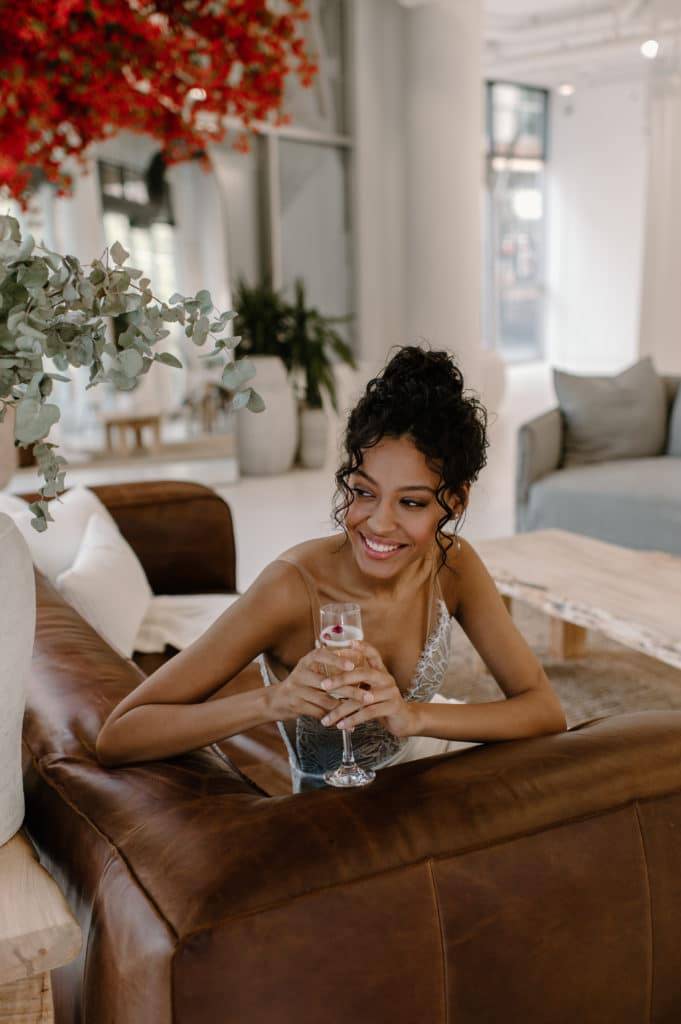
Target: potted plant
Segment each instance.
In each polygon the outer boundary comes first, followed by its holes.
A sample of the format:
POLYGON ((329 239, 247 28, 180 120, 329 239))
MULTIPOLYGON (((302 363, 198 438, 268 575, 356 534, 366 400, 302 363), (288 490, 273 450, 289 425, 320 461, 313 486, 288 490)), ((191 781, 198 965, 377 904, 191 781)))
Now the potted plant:
POLYGON ((290 355, 290 371, 299 378, 300 436, 300 463, 307 468, 320 468, 325 462, 328 440, 328 419, 323 400, 326 395, 334 411, 338 413, 338 407, 332 357, 357 369, 352 350, 332 325, 349 321, 351 317, 326 318, 315 308, 307 304, 303 279, 296 279, 294 301, 288 308, 286 339, 290 355))
MULTIPOLYGON (((155 362, 181 367, 176 356, 155 348, 169 334, 168 325, 179 323, 194 346, 212 342, 210 357, 220 356, 224 364, 221 383, 232 392, 234 409, 245 406, 256 413, 264 408, 262 398, 248 385, 256 370, 247 359, 234 362, 234 351, 240 340, 228 332, 234 312, 217 313, 206 290, 189 299, 176 293, 167 304, 154 298, 150 282, 140 270, 125 265, 129 254, 117 242, 86 270, 73 256, 63 256, 35 244, 32 237, 22 238, 18 220, 0 215, 0 422, 4 421, 5 443, 32 446, 43 481, 39 500, 30 506, 34 529, 44 532, 51 520, 48 501, 64 490, 65 462, 48 438, 61 413, 52 393, 54 381, 69 381, 64 374, 71 367, 87 367, 90 388, 105 381, 122 390, 130 390, 155 362), (126 312, 129 323, 117 336, 107 328, 108 319, 126 312), (12 416, 13 436, 6 430, 12 416)), ((0 845, 16 831, 23 817, 20 742, 25 685, 30 665, 35 611, 33 568, 26 544, 11 517, 0 513, 0 593, 10 596, 0 628, 0 845)))
POLYGON ((242 416, 237 417, 237 442, 240 470, 246 475, 267 475, 287 472, 293 464, 298 440, 298 428, 295 396, 288 377, 291 366, 291 353, 288 335, 288 307, 281 294, 267 281, 251 286, 242 278, 238 282, 233 299, 242 350, 257 369, 258 384, 266 405, 266 412, 258 418, 242 416))

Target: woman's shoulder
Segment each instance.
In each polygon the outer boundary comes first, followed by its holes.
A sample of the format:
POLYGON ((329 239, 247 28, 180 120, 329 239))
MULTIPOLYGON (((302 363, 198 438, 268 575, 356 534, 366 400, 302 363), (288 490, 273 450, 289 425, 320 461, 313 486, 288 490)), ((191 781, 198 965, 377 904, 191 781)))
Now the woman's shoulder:
POLYGON ((306 572, 314 578, 324 573, 325 568, 330 565, 343 544, 343 537, 337 534, 311 539, 297 544, 282 552, 275 561, 286 563, 306 572))
POLYGON ((484 566, 473 545, 462 537, 454 537, 452 545, 447 549, 445 562, 438 571, 438 578, 443 596, 451 616, 456 616, 461 602, 467 592, 481 573, 485 572, 484 566))

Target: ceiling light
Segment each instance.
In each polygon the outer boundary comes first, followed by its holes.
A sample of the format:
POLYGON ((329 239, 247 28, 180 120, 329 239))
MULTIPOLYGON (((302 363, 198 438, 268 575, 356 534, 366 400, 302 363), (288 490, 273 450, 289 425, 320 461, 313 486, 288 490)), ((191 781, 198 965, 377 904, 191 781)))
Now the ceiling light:
POLYGON ((576 90, 574 84, 567 82, 559 85, 557 90, 560 95, 566 97, 573 96, 576 90))
POLYGON ((654 59, 658 56, 659 48, 659 42, 655 39, 647 39, 641 46, 641 54, 648 59, 654 59))

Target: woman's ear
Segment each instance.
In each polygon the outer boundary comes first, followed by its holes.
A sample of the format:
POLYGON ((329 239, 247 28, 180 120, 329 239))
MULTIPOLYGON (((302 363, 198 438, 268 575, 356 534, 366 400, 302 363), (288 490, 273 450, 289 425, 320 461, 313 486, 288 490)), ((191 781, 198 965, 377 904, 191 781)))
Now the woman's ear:
POLYGON ((469 501, 470 491, 470 484, 466 484, 461 487, 459 495, 452 490, 446 491, 445 498, 448 505, 451 510, 453 518, 457 519, 464 513, 469 501))

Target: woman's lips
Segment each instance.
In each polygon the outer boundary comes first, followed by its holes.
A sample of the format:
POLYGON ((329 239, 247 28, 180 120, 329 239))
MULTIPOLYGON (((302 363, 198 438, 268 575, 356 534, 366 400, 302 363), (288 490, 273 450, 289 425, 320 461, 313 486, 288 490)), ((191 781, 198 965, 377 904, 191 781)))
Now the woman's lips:
MULTIPOLYGON (((397 555, 402 550, 407 546, 402 544, 389 551, 377 551, 372 549, 369 545, 365 536, 359 531, 358 532, 361 539, 363 550, 369 558, 377 560, 385 560, 397 555)), ((389 546, 383 542, 380 542, 382 546, 389 546)))

